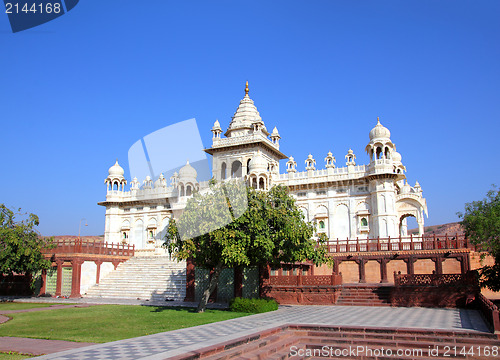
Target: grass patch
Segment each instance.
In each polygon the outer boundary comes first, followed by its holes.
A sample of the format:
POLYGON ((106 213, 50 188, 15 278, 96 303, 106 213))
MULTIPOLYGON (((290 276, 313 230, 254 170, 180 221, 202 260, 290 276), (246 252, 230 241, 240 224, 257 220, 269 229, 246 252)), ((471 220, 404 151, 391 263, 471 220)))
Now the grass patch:
POLYGON ((231 301, 230 306, 231 310, 236 312, 255 313, 261 313, 278 310, 278 303, 273 299, 253 299, 236 297, 231 301))
POLYGON ((12 320, 0 325, 0 336, 8 336, 70 341, 102 343, 112 341, 135 337, 215 322, 244 316, 249 314, 228 311, 207 309, 204 313, 196 314, 195 309, 183 308, 119 305, 101 305, 85 308, 73 308, 25 313, 10 314, 12 320))
POLYGON ((10 302, 0 302, 0 314, 2 311, 11 310, 20 310, 36 308, 40 308, 49 307, 53 305, 63 305, 65 304, 47 303, 32 303, 10 302))
POLYGON ((20 360, 30 358, 35 356, 29 355, 25 355, 14 352, 0 352, 0 360, 20 360))

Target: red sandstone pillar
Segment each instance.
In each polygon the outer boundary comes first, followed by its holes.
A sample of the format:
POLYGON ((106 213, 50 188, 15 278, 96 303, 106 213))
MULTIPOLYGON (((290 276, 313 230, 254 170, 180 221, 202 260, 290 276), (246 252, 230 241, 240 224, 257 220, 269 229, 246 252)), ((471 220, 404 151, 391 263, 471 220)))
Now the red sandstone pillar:
POLYGON ((103 262, 102 260, 97 260, 96 262, 95 260, 96 268, 96 284, 99 284, 100 278, 100 274, 101 266, 103 262))
POLYGON ((242 297, 243 295, 243 269, 240 267, 235 267, 234 272, 234 297, 242 297))
POLYGON ((417 260, 411 256, 407 259, 404 259, 407 265, 407 274, 410 275, 414 275, 414 262, 417 260))
POLYGON ((83 262, 82 260, 78 259, 74 259, 71 261, 72 265, 72 284, 70 298, 76 298, 81 297, 80 291, 81 277, 81 266, 83 262))
POLYGON ((266 287, 266 283, 269 279, 270 269, 270 265, 265 265, 267 266, 261 266, 259 269, 259 297, 265 297, 267 294, 268 289, 266 287))
POLYGON ((56 260, 57 271, 56 286, 55 296, 61 296, 62 290, 62 270, 63 260, 56 260))
POLYGON ((335 259, 333 264, 333 268, 332 270, 334 274, 338 274, 339 272, 339 266, 341 262, 340 260, 336 259, 335 259))
POLYGON ((41 275, 41 286, 39 296, 44 296, 46 293, 46 288, 47 274, 47 270, 43 269, 41 275))
POLYGON ((442 256, 439 255, 432 259, 435 263, 435 271, 437 275, 441 275, 443 274, 442 265, 443 260, 442 256))
POLYGON ((356 261, 358 263, 359 269, 359 283, 366 283, 365 266, 366 260, 362 259, 360 259, 356 261))
POLYGON ((388 283, 387 266, 387 264, 388 260, 384 258, 377 260, 378 261, 380 265, 380 269, 381 279, 380 283, 388 283))
POLYGON ((184 301, 189 302, 194 302, 195 300, 195 266, 192 260, 192 258, 188 258, 186 262, 186 296, 184 300, 184 301))

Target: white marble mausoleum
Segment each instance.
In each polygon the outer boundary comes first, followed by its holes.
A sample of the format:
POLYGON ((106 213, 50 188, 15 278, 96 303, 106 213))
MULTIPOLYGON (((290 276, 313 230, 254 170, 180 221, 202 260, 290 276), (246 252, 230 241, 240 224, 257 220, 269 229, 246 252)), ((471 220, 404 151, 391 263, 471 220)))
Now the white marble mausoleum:
MULTIPOLYGON (((218 181, 233 178, 241 178, 254 188, 265 190, 277 184, 285 185, 296 199, 307 220, 316 222, 318 231, 326 234, 331 241, 360 238, 394 238, 407 235, 407 216, 415 217, 422 236, 424 227, 424 214, 427 215, 427 205, 418 181, 413 187, 407 183, 402 159, 390 137, 390 131, 377 120, 377 124, 369 133, 369 141, 366 147, 368 164, 356 164, 361 160, 350 150, 338 162, 330 151, 323 159, 314 159, 312 155, 305 156, 306 172, 296 171, 297 160, 280 152, 280 137, 276 126, 270 134, 249 94, 247 82, 245 93, 224 135, 219 121, 215 121, 211 131, 213 135, 212 146, 204 151, 212 156, 212 175, 218 181), (284 172, 280 173, 280 159, 285 166, 284 172)), ((117 162, 109 170, 109 174, 105 181, 107 188, 106 201, 98 203, 106 207, 105 224, 105 242, 134 244, 137 249, 160 249, 163 242, 164 230, 172 216, 176 218, 182 213, 187 200, 195 190, 200 190, 208 187, 208 181, 197 181, 197 171, 188 163, 168 180, 162 174, 156 179, 131 179, 128 190, 123 168, 117 162)))

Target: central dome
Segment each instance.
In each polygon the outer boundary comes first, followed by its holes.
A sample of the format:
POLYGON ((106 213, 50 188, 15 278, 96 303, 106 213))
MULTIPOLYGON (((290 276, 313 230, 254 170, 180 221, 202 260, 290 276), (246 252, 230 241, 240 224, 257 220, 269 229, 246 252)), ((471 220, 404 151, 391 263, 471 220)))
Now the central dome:
POLYGON ((246 134, 245 131, 249 131, 253 128, 253 124, 259 124, 267 136, 268 134, 263 121, 253 101, 248 94, 248 81, 245 89, 245 96, 240 102, 239 106, 233 116, 225 135, 230 136, 233 131, 237 130, 235 133, 236 136, 246 134))

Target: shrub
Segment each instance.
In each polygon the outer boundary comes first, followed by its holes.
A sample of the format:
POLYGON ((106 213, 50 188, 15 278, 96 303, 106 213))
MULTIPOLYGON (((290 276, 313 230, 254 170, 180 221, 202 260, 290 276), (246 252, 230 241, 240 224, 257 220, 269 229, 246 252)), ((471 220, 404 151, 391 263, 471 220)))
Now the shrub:
POLYGON ((230 310, 236 312, 257 313, 261 313, 278 310, 278 303, 273 299, 255 299, 241 298, 237 297, 232 300, 230 304, 230 310))

